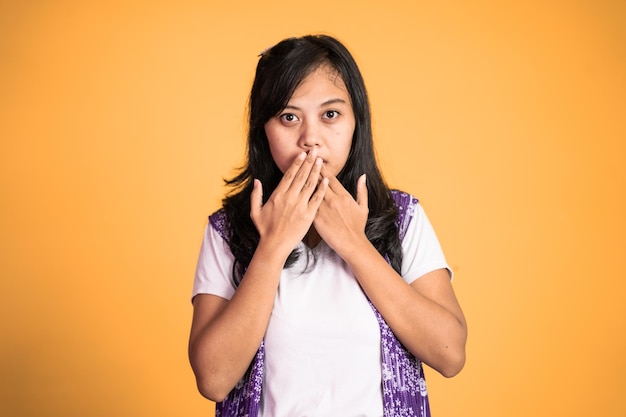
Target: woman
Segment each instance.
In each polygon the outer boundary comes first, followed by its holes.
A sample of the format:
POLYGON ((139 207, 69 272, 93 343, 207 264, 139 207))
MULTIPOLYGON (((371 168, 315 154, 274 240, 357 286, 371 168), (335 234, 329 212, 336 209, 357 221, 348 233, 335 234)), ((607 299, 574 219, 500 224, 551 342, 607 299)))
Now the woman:
POLYGON ((226 182, 232 189, 223 202, 223 208, 210 216, 199 258, 193 292, 194 313, 189 346, 190 359, 201 394, 217 402, 216 415, 306 416, 357 416, 430 415, 421 361, 448 377, 457 374, 464 365, 467 327, 451 285, 451 274, 430 223, 415 197, 387 188, 374 157, 368 97, 360 71, 346 47, 329 36, 306 36, 282 41, 261 55, 250 97, 247 162, 236 177, 226 182))

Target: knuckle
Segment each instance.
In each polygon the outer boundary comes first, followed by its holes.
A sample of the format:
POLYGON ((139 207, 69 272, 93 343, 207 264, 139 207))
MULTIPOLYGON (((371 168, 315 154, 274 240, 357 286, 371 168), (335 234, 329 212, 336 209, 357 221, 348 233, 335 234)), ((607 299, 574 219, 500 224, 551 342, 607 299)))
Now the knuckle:
POLYGON ((283 179, 290 180, 292 180, 296 175, 297 171, 296 171, 289 169, 284 173, 283 178, 283 179))

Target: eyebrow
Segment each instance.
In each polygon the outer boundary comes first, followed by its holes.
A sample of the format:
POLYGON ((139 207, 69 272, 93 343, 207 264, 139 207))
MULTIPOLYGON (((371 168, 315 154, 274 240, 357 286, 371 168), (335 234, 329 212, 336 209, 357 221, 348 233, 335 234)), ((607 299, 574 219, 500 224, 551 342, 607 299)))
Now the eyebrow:
MULTIPOLYGON (((338 98, 334 98, 321 103, 320 107, 326 107, 330 105, 338 103, 343 104, 347 104, 347 103, 344 99, 338 98)), ((298 107, 293 105, 287 105, 286 104, 285 109, 298 110, 302 110, 298 107)))

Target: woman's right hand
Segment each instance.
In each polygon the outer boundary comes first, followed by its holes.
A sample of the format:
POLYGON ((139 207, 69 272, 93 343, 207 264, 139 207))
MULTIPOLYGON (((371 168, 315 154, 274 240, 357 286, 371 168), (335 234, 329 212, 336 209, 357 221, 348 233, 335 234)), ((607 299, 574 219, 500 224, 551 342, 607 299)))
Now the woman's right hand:
POLYGON ((318 209, 322 202, 328 186, 328 179, 320 180, 323 161, 317 157, 317 152, 315 148, 307 153, 303 152, 297 156, 266 203, 262 203, 263 195, 262 185, 258 178, 254 180, 254 186, 251 196, 251 218, 259 233, 261 242, 268 243, 288 255, 305 236, 312 224, 318 209))
POLYGON ((260 235, 261 240, 237 290, 230 301, 213 294, 199 294, 194 299, 194 313, 189 345, 190 362, 195 373, 199 391, 206 397, 214 401, 222 401, 246 372, 257 351, 266 331, 284 263, 290 253, 303 238, 311 226, 328 186, 328 180, 320 181, 321 159, 317 158, 316 149, 298 156, 287 170, 279 184, 267 202, 263 204, 261 183, 256 179, 251 196, 251 217, 260 235))

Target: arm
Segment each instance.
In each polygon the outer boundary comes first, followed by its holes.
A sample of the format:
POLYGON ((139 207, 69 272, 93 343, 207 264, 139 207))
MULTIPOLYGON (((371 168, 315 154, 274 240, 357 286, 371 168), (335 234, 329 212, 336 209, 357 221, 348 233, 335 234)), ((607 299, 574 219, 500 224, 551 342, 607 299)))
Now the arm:
POLYGON ((447 271, 442 269, 430 272, 409 284, 389 265, 368 240, 364 231, 367 218, 367 193, 364 176, 358 181, 356 202, 335 178, 331 176, 328 190, 314 223, 315 227, 322 237, 344 260, 352 269, 364 291, 385 319, 397 337, 412 354, 445 376, 450 377, 458 373, 464 365, 467 328, 463 314, 454 294, 447 271))
POLYGON ((327 180, 318 185, 321 162, 312 151, 308 156, 303 154, 297 157, 266 204, 262 205, 262 187, 259 181, 255 181, 254 189, 251 195, 251 216, 260 236, 260 241, 240 285, 230 301, 213 295, 204 294, 194 297, 194 310, 189 345, 189 356, 199 390, 206 397, 215 401, 222 401, 244 374, 258 349, 266 330, 284 264, 289 254, 309 229, 327 187, 327 180))
POLYGON ((429 272, 409 285, 393 270, 368 241, 368 245, 350 245, 355 253, 341 255, 351 267, 365 292, 387 322, 398 338, 412 354, 445 376, 450 378, 460 372, 465 363, 465 343, 467 335, 467 329, 464 317, 454 294, 447 270, 441 269, 429 272))

